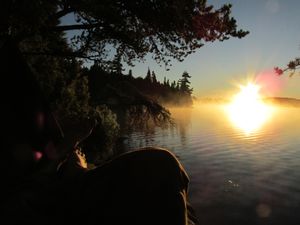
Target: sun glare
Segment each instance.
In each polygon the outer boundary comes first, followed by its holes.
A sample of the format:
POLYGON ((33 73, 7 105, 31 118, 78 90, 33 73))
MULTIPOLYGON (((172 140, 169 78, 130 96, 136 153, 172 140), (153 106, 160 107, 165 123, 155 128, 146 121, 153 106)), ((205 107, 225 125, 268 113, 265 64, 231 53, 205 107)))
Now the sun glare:
POLYGON ((240 86, 240 92, 234 96, 230 104, 226 106, 226 111, 232 123, 237 127, 244 131, 245 134, 248 135, 258 130, 270 117, 272 113, 272 108, 263 102, 259 93, 260 88, 257 84, 250 83, 245 86, 240 86))

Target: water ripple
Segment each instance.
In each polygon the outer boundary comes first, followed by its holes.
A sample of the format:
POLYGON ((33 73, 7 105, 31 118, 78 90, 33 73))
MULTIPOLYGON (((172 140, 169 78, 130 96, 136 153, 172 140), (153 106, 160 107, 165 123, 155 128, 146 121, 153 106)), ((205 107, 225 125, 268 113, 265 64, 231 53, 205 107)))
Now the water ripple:
POLYGON ((300 208, 300 123, 292 123, 285 118, 291 118, 300 122, 300 115, 299 110, 283 111, 284 115, 279 116, 277 120, 254 133, 247 135, 229 124, 225 119, 221 120, 219 114, 197 108, 197 110, 187 112, 185 115, 189 115, 190 121, 180 122, 174 130, 162 130, 158 128, 152 133, 146 135, 142 133, 135 133, 130 136, 129 146, 133 148, 148 146, 158 146, 168 148, 178 156, 186 169, 191 179, 190 191, 191 200, 200 216, 204 209, 206 216, 209 212, 205 210, 212 207, 217 208, 221 205, 227 205, 229 210, 238 208, 242 214, 242 209, 249 207, 253 209, 270 208, 273 218, 279 218, 283 215, 289 215, 289 220, 285 219, 285 223, 279 219, 272 224, 288 224, 294 217, 287 212, 300 208))

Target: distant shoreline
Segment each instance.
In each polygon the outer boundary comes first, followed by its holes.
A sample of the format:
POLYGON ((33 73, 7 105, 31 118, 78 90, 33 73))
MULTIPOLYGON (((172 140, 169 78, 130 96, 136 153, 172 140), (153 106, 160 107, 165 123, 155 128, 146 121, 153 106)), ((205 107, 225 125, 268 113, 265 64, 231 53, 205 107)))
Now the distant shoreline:
POLYGON ((263 100, 264 102, 278 105, 285 106, 300 107, 300 99, 284 97, 270 97, 268 98, 264 98, 263 100))
MULTIPOLYGON (((268 98, 263 98, 263 101, 266 103, 278 105, 285 106, 296 107, 300 107, 300 99, 295 98, 283 97, 266 97, 268 98)), ((226 98, 211 98, 207 97, 209 98, 199 98, 195 101, 201 104, 201 103, 208 104, 206 103, 221 104, 225 104, 230 103, 230 100, 226 98)))

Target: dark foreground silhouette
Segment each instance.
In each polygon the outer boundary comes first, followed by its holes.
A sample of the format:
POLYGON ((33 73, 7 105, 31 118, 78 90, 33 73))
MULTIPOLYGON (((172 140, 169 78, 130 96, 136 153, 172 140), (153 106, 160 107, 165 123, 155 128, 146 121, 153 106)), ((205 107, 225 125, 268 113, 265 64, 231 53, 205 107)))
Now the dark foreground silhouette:
POLYGON ((167 150, 151 148, 124 154, 110 161, 95 169, 88 171, 84 165, 83 155, 78 154, 77 150, 71 152, 69 157, 61 163, 57 143, 62 140, 63 136, 61 129, 50 110, 37 84, 17 49, 12 42, 0 42, 0 66, 3 76, 7 77, 6 83, 1 84, 0 92, 2 108, 0 117, 2 129, 0 168, 1 173, 0 216, 3 224, 124 224, 161 224, 184 225, 196 221, 187 202, 188 176, 174 155, 167 150), (61 165, 57 173, 56 169, 57 165, 61 165))
POLYGON ((154 148, 149 148, 122 155, 93 170, 87 170, 77 162, 65 162, 69 166, 61 168, 57 177, 43 177, 39 176, 34 179, 28 179, 6 196, 6 201, 2 202, 1 217, 8 224, 55 224, 59 223, 70 224, 166 224, 177 225, 196 224, 193 212, 187 201, 188 178, 183 168, 173 154, 166 150, 154 148))

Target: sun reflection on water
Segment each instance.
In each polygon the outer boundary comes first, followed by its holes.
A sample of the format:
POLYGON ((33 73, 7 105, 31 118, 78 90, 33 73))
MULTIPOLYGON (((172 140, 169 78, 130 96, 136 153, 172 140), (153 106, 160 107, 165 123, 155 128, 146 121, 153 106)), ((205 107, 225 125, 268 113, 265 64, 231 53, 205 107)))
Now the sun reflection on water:
POLYGON ((250 83, 245 86, 240 86, 241 91, 236 95, 234 96, 232 100, 229 104, 225 106, 225 110, 232 124, 236 127, 243 131, 246 135, 250 135, 255 132, 259 130, 271 117, 273 113, 274 109, 269 105, 265 104, 262 100, 259 92, 260 86, 250 83))

